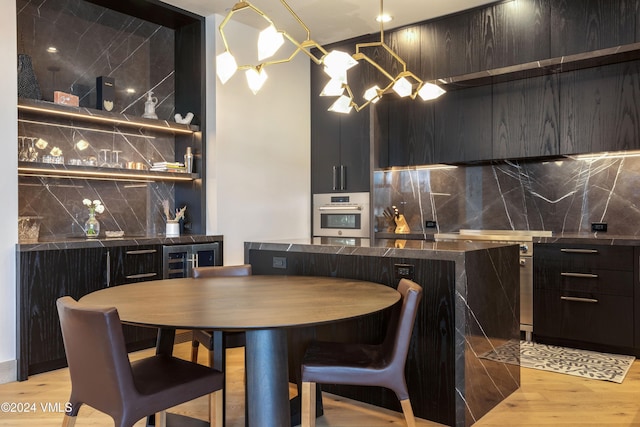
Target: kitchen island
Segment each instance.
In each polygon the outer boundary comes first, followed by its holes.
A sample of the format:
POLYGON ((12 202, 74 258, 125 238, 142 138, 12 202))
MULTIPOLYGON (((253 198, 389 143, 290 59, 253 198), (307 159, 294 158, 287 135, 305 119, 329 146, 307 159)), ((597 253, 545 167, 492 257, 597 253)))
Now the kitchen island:
MULTIPOLYGON (((415 416, 448 425, 470 426, 520 386, 520 373, 518 365, 492 361, 479 356, 509 342, 519 343, 519 246, 479 242, 435 242, 391 240, 377 240, 371 247, 331 244, 315 244, 310 241, 262 242, 245 242, 245 261, 253 266, 254 274, 285 274, 331 276, 373 281, 396 288, 400 277, 410 277, 423 287, 424 293, 417 317, 407 363, 407 383, 415 416)), ((378 342, 384 336, 387 312, 341 323, 306 329, 290 329, 289 334, 289 353, 290 381, 299 383, 299 364, 306 345, 310 339, 378 342)), ((326 391, 400 411, 396 395, 383 388, 323 385, 326 391)))

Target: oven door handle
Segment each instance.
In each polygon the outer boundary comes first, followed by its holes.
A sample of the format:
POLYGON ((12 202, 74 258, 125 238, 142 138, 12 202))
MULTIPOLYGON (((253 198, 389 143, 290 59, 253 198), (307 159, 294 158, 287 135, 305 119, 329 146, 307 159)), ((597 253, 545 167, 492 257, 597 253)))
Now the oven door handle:
POLYGON ((362 206, 357 205, 359 206, 321 206, 317 208, 321 211, 329 211, 344 210, 342 211, 349 210, 358 210, 358 211, 362 210, 362 206))

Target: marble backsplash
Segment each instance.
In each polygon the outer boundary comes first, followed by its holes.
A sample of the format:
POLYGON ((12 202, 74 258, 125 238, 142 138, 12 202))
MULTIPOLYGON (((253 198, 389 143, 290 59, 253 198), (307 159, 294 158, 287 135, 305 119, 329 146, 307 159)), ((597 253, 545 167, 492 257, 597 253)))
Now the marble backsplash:
POLYGON ((406 218, 412 233, 452 232, 464 228, 478 229, 545 230, 560 233, 591 232, 591 222, 607 222, 610 235, 640 235, 640 210, 638 204, 640 200, 640 157, 595 156, 589 159, 568 158, 551 161, 504 161, 486 165, 463 166, 447 169, 417 168, 374 172, 373 197, 377 231, 389 231, 383 212, 386 207, 395 205, 406 218), (437 221, 436 229, 425 229, 425 221, 437 221))

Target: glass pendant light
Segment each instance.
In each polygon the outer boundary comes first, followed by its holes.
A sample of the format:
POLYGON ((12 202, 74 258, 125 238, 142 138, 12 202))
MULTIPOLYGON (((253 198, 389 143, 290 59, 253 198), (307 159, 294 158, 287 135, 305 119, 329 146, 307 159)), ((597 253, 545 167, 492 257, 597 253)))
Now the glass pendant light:
POLYGON ((425 83, 418 92, 418 95, 425 101, 435 99, 447 92, 435 84, 429 83, 425 83))
POLYGON ((392 87, 395 92, 401 97, 405 97, 411 95, 412 91, 412 86, 410 82, 404 77, 402 77, 396 81, 392 87))
POLYGON ((347 82, 337 78, 332 78, 325 86, 319 96, 339 96, 343 94, 345 89, 343 85, 347 82))
POLYGON ((344 75, 346 80, 346 71, 359 63, 350 55, 344 52, 336 50, 333 50, 323 58, 323 63, 325 66, 324 71, 333 78, 340 78, 344 75))
POLYGON ((245 73, 248 85, 251 90, 255 95, 259 91, 267 79, 267 74, 262 67, 259 71, 255 68, 249 68, 245 73))
POLYGON ((261 61, 274 55, 277 51, 284 43, 284 38, 282 33, 277 31, 273 25, 271 25, 264 30, 260 32, 258 40, 258 59, 261 61))
POLYGON ((216 71, 219 78, 222 84, 225 84, 235 73, 238 67, 235 59, 229 51, 226 51, 216 57, 216 71))
POLYGON ((380 90, 379 86, 376 85, 366 90, 363 96, 368 101, 372 101, 370 102, 375 103, 380 100, 380 96, 379 94, 380 90))
POLYGON ((341 95, 329 108, 328 111, 336 112, 346 114, 352 110, 352 106, 351 99, 345 95, 341 95))

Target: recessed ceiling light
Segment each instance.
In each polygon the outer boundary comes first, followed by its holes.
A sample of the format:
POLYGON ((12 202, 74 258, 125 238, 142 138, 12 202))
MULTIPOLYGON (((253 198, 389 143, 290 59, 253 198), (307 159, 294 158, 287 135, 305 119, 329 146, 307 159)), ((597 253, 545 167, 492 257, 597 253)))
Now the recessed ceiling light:
POLYGON ((47 48, 47 52, 52 53, 57 53, 58 51, 57 47, 51 46, 47 48))
POLYGON ((385 23, 390 22, 393 18, 393 17, 387 14, 377 15, 376 20, 377 22, 381 22, 385 23))
POLYGON ((133 88, 128 88, 127 87, 126 92, 130 94, 133 94, 137 91, 133 88))

